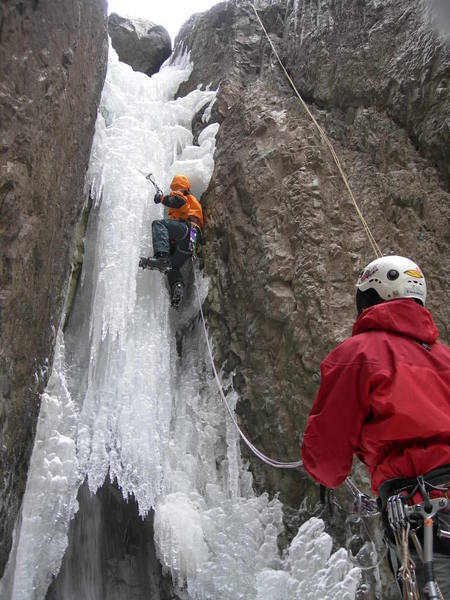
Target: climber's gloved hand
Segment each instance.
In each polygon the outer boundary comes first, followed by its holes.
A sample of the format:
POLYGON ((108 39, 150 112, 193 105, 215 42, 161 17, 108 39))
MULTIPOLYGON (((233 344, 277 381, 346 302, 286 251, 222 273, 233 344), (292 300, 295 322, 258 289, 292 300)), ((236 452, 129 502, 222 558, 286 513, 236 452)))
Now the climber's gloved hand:
POLYGON ((161 203, 161 201, 163 197, 163 193, 161 192, 157 192, 154 197, 154 203, 156 204, 161 203))
POLYGON ((139 261, 139 267, 144 269, 147 268, 148 264, 148 258, 144 257, 141 257, 139 261))

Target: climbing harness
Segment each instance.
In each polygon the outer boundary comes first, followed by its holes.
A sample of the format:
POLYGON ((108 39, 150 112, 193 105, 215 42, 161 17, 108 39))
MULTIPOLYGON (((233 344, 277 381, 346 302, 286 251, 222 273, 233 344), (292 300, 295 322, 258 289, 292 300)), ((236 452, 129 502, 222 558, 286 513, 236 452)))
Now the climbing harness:
POLYGON ((359 207, 334 147, 325 132, 316 119, 300 94, 295 84, 286 69, 262 21, 254 4, 250 0, 249 2, 254 11, 260 25, 271 47, 273 52, 285 75, 304 109, 311 119, 316 127, 322 140, 329 150, 341 176, 367 236, 376 256, 381 257, 382 253, 370 228, 359 207))
POLYGON ((413 540, 419 559, 423 562, 426 581, 424 589, 428 600, 443 600, 442 595, 435 580, 433 566, 433 517, 441 510, 447 507, 448 500, 444 498, 429 500, 429 507, 426 502, 412 506, 405 505, 405 496, 396 495, 389 498, 387 506, 389 524, 393 533, 398 553, 401 558, 401 566, 398 573, 404 598, 418 600, 419 592, 415 575, 415 564, 411 557, 409 549, 409 539, 413 540), (419 517, 423 519, 424 533, 423 549, 415 531, 411 529, 411 517, 419 517))

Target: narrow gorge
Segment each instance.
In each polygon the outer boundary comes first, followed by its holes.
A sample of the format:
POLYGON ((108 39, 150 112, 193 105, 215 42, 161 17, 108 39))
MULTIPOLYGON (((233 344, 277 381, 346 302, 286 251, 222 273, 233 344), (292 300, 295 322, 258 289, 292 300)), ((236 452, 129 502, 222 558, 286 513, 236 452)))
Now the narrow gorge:
MULTIPOLYGON (((0 372, 1 407, 0 600, 157 599, 201 600, 395 599, 394 585, 385 561, 375 518, 368 535, 339 509, 333 513, 319 503, 318 486, 297 469, 274 469, 263 463, 242 442, 220 398, 202 326, 197 293, 203 308, 215 362, 229 402, 245 435, 263 452, 277 461, 299 461, 303 429, 320 380, 319 363, 335 345, 349 335, 355 317, 354 286, 360 270, 375 256, 331 155, 274 56, 259 17, 293 81, 334 146, 363 213, 383 253, 409 255, 421 264, 429 285, 429 306, 444 342, 449 343, 450 304, 447 269, 450 239, 450 26, 439 6, 424 0, 354 0, 223 2, 187 20, 170 49, 169 35, 157 24, 110 15, 108 48, 106 5, 100 0, 22 2, 7 0, 0 8, 1 111, 0 168, 0 372), (174 173, 186 173, 205 213, 204 245, 194 267, 186 266, 187 294, 181 310, 172 310, 163 276, 138 269, 139 256, 151 254, 151 222, 163 213, 153 202, 154 187, 144 177, 150 171, 166 191, 174 173)), ((351 475, 364 492, 370 493, 369 479, 360 462, 351 475)), ((353 498, 342 488, 335 495, 342 510, 351 515, 353 498)))

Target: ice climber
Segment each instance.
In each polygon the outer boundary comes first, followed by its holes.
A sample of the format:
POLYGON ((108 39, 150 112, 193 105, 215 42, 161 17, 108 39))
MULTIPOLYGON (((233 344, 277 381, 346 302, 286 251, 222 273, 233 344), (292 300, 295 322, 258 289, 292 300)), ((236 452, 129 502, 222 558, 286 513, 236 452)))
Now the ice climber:
POLYGON ((191 242, 192 238, 191 231, 193 227, 199 239, 203 225, 203 216, 201 204, 190 190, 190 183, 187 177, 183 175, 175 175, 170 185, 170 195, 164 195, 159 190, 154 197, 155 204, 161 203, 168 208, 168 219, 155 220, 152 224, 152 233, 154 258, 140 258, 139 266, 143 268, 156 269, 168 275, 172 306, 178 307, 182 300, 184 292, 184 283, 182 274, 180 270, 184 263, 192 254, 191 242))
MULTIPOLYGON (((321 384, 308 418, 302 446, 302 456, 305 470, 318 482, 328 488, 335 488, 343 483, 350 471, 354 453, 364 463, 370 472, 372 488, 377 495, 385 517, 387 500, 400 493, 400 503, 414 504, 422 502, 424 494, 416 493, 410 499, 402 498, 414 491, 422 475, 426 483, 425 490, 431 497, 445 495, 450 479, 450 348, 437 340, 438 332, 430 313, 425 307, 426 281, 420 268, 411 260, 398 256, 387 256, 372 261, 362 272, 357 282, 356 301, 358 316, 353 326, 352 336, 341 343, 326 357, 321 366, 321 384)), ((434 573, 444 598, 450 600, 450 540, 440 537, 450 530, 450 511, 438 511, 434 521, 434 573)), ((392 570, 397 574, 399 552, 394 549, 390 527, 385 518, 386 539, 391 538, 390 553, 392 570)), ((415 564, 419 589, 423 589, 425 568, 412 549, 411 554, 415 564)))

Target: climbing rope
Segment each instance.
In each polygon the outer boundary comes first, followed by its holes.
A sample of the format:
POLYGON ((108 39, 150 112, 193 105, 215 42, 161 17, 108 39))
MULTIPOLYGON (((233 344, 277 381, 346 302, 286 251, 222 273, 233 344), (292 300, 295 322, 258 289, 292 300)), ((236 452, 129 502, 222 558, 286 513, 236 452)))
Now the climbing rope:
POLYGON ((302 461, 290 462, 282 462, 272 459, 267 456, 252 444, 245 435, 237 422, 235 415, 228 402, 219 376, 216 368, 212 350, 207 331, 206 323, 203 311, 196 271, 193 257, 193 269, 195 286, 200 312, 203 329, 207 345, 209 357, 220 395, 229 414, 238 432, 242 439, 251 451, 262 461, 271 467, 283 469, 302 469, 303 464, 302 461))
MULTIPOLYGON (((193 255, 192 262, 195 286, 201 319, 211 365, 220 395, 229 414, 238 432, 242 439, 248 447, 258 458, 271 467, 283 469, 298 469, 305 473, 302 461, 290 462, 284 462, 278 461, 267 456, 252 444, 245 435, 237 422, 235 415, 228 402, 216 367, 211 346, 208 335, 205 317, 204 315, 198 282, 193 255)), ((360 491, 349 476, 345 481, 345 485, 358 504, 358 511, 360 515, 363 511, 368 516, 373 516, 378 513, 375 501, 360 491)))
POLYGON ((271 47, 273 52, 285 75, 304 109, 311 119, 316 127, 322 140, 329 149, 347 190, 365 231, 371 245, 377 258, 382 256, 382 253, 371 230, 360 209, 348 181, 334 147, 323 129, 317 121, 300 94, 295 84, 286 69, 262 21, 254 4, 251 1, 250 4, 254 11, 260 25, 271 47))

